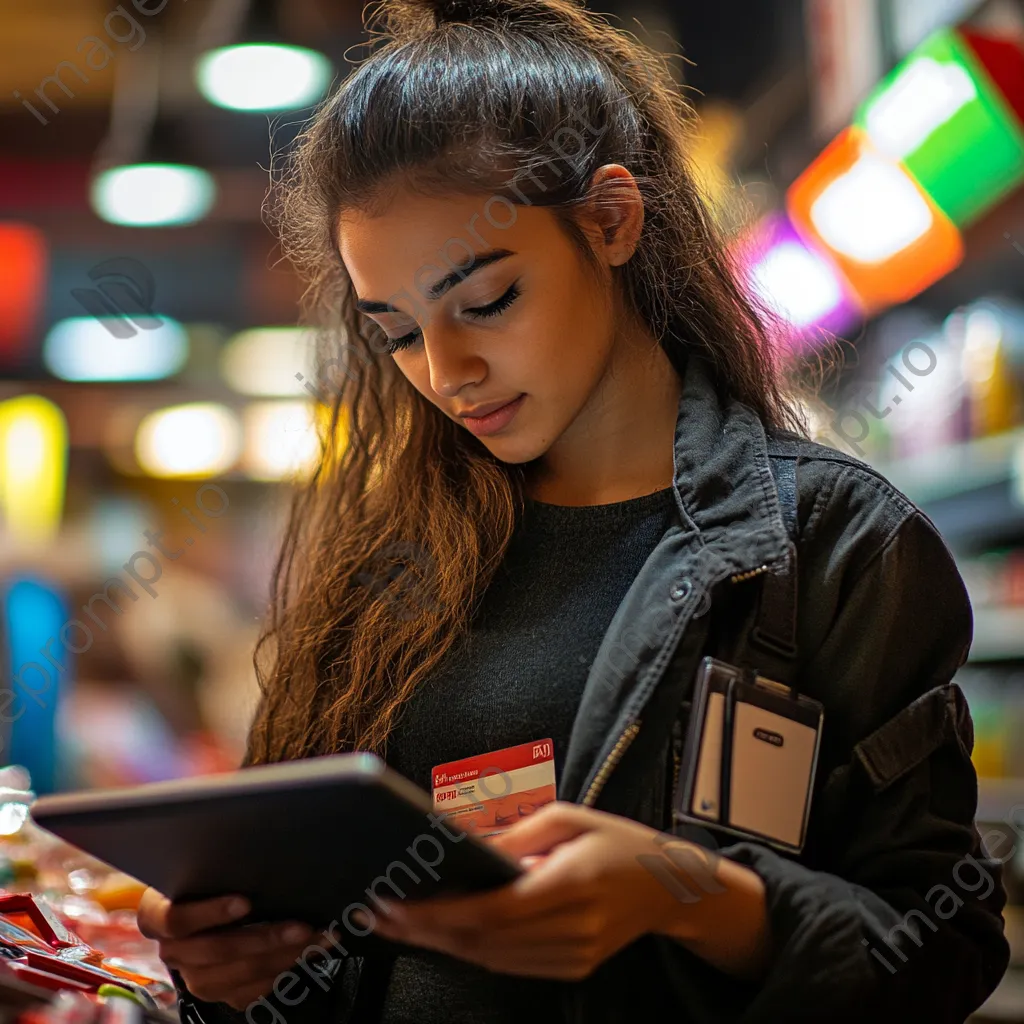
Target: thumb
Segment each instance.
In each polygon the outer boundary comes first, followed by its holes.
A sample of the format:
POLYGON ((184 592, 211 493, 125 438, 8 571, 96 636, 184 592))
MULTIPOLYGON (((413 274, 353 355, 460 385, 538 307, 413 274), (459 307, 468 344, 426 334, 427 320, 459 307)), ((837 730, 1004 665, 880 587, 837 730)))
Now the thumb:
POLYGON ((530 815, 521 819, 505 832, 492 838, 490 842, 503 852, 517 859, 525 856, 549 853, 553 848, 591 830, 594 826, 588 815, 575 804, 564 801, 551 801, 530 815))

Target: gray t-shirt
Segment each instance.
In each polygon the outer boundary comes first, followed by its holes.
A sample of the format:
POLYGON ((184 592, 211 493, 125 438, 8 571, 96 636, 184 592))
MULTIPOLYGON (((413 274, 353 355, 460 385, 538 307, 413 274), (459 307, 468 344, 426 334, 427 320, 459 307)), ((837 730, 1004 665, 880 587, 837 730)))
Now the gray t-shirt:
MULTIPOLYGON (((606 505, 573 507, 527 500, 525 514, 464 641, 453 647, 434 673, 423 682, 404 707, 389 740, 386 760, 394 768, 430 793, 433 766, 548 737, 553 738, 556 779, 560 781, 567 744, 591 664, 621 600, 676 514, 671 487, 648 495, 606 505)), ((516 1024, 561 1021, 561 982, 497 973, 430 951, 396 959, 387 992, 383 1024, 516 1024)))

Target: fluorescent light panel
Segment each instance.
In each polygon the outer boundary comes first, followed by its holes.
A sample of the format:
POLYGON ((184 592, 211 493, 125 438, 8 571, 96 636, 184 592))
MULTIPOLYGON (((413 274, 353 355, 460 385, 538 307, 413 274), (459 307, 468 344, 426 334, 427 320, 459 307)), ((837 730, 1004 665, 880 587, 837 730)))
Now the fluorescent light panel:
POLYGON ((308 396, 309 392, 302 387, 304 382, 315 389, 317 385, 313 380, 313 333, 300 328, 284 327, 265 327, 242 331, 227 342, 221 352, 220 365, 222 376, 232 389, 242 394, 265 397, 287 397, 308 396), (305 381, 301 382, 296 377, 301 372, 305 381))
POLYGON ((212 177, 201 168, 172 164, 136 164, 109 169, 96 177, 92 185, 91 200, 95 212, 105 221, 126 226, 169 226, 190 224, 202 219, 212 206, 216 191, 212 177))
POLYGON ((43 360, 48 370, 59 378, 70 381, 118 381, 163 379, 177 373, 185 363, 188 353, 188 339, 184 327, 173 319, 162 317, 160 326, 149 330, 141 330, 131 338, 117 337, 107 326, 108 320, 89 317, 75 317, 58 321, 44 339, 43 360))
POLYGON ((329 59, 318 52, 300 47, 268 44, 245 44, 213 50, 203 55, 196 64, 196 80, 199 90, 207 100, 217 106, 240 111, 261 111, 298 109, 318 101, 324 94, 330 81, 332 69, 329 59))

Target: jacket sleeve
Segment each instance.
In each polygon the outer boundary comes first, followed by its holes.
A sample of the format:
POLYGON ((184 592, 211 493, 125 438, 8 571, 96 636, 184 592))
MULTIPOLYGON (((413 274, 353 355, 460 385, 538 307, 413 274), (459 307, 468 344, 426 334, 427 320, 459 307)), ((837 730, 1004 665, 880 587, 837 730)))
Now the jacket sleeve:
POLYGON ((762 983, 750 991, 735 1019, 745 1024, 845 1022, 960 1024, 994 991, 1010 960, 1003 924, 1002 865, 1012 851, 995 850, 988 857, 975 826, 978 781, 971 760, 973 726, 963 693, 950 679, 967 656, 973 629, 970 601, 951 555, 928 518, 915 509, 856 573, 847 572, 833 585, 835 608, 821 642, 806 660, 802 678, 815 681, 826 708, 822 742, 831 729, 832 766, 815 786, 805 855, 796 861, 755 842, 738 842, 718 852, 753 869, 764 880, 772 943, 772 964, 762 983))

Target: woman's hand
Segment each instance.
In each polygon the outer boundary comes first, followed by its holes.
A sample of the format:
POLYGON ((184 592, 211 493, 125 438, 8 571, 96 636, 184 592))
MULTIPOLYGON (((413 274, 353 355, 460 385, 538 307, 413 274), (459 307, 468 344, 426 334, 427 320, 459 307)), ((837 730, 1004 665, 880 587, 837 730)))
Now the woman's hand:
POLYGON ((384 937, 446 953, 502 973, 577 980, 590 974, 600 963, 643 934, 653 932, 671 936, 720 968, 749 978, 762 971, 768 943, 763 883, 750 869, 718 857, 710 867, 704 849, 672 839, 673 852, 662 848, 666 836, 630 819, 564 802, 551 802, 489 842, 523 863, 527 873, 505 887, 483 894, 388 902, 373 928, 384 937))
POLYGON ((207 929, 231 923, 250 911, 247 902, 238 896, 176 904, 154 889, 148 888, 143 895, 138 910, 138 924, 142 934, 159 941, 159 956, 169 967, 178 971, 188 990, 200 1000, 225 1003, 240 1011, 254 1000, 271 992, 276 978, 291 966, 313 939, 314 930, 306 924, 295 922, 249 925, 207 935, 197 934, 207 929))

